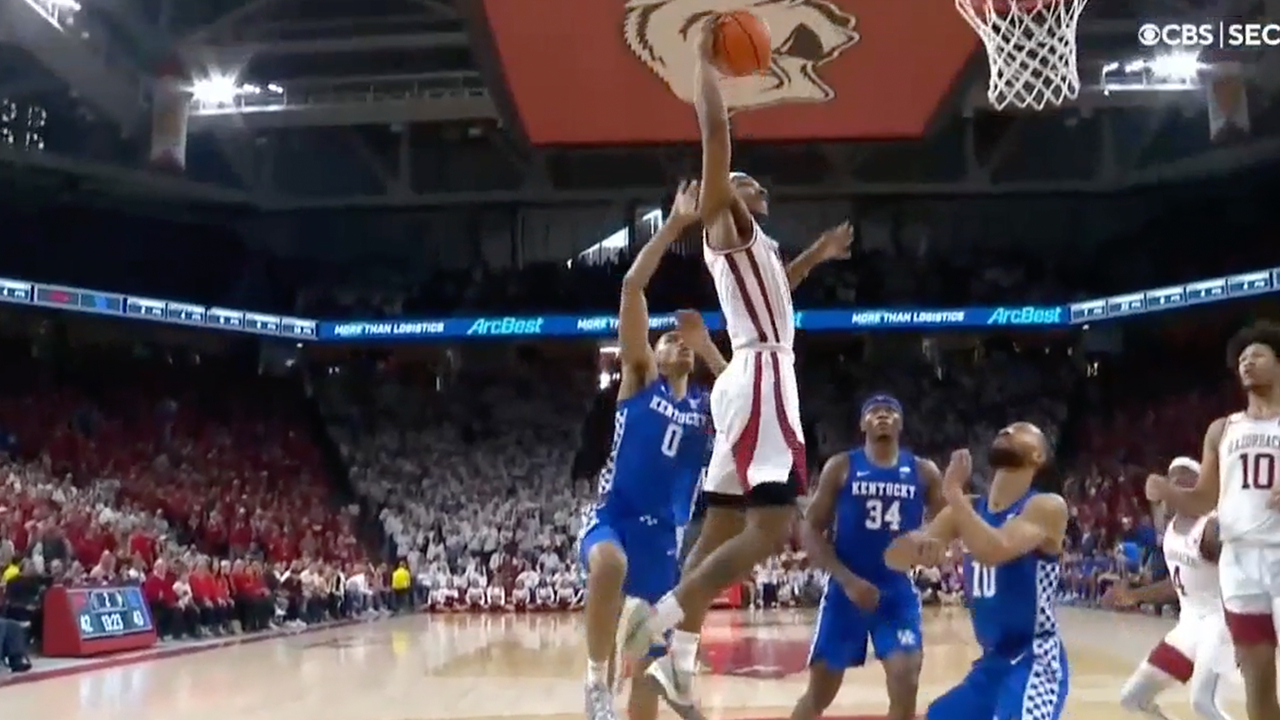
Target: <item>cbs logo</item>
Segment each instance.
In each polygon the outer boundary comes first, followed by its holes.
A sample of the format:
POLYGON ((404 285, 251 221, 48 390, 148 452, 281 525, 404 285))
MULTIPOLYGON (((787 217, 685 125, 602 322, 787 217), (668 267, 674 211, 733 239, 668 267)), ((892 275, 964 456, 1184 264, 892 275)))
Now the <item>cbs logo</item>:
POLYGON ((1159 46, 1176 47, 1195 47, 1215 45, 1215 26, 1211 24, 1192 24, 1188 23, 1159 25, 1149 23, 1141 26, 1138 32, 1138 39, 1140 44, 1147 47, 1159 46))

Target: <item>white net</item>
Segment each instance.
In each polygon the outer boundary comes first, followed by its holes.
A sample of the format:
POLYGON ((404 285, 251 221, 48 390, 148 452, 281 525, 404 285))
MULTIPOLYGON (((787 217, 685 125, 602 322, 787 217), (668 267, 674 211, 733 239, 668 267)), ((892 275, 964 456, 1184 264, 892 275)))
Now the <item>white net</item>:
POLYGON ((1087 0, 955 0, 956 7, 968 23, 978 34, 985 45, 990 72, 988 99, 997 111, 1009 106, 1037 110, 1075 99, 1080 91, 1076 42, 1079 17, 1087 0))

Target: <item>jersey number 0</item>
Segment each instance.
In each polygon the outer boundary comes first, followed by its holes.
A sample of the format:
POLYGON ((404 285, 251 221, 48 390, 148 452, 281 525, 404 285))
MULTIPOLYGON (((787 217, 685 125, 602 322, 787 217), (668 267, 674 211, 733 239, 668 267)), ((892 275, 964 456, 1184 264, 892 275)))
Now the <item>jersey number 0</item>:
POLYGON ((676 457, 679 449, 679 445, 683 434, 683 429, 681 425, 674 423, 670 423, 667 427, 662 439, 661 450, 664 455, 672 458, 676 457))

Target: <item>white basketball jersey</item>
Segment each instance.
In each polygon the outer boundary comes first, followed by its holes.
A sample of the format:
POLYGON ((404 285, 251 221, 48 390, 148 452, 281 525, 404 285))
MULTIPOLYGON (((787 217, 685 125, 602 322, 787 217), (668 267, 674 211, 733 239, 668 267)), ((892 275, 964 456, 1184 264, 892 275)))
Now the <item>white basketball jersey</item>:
POLYGON ((1280 419, 1259 420, 1250 419, 1243 411, 1228 416, 1219 448, 1219 468, 1220 490, 1218 509, 1221 534, 1224 541, 1252 545, 1280 545, 1280 513, 1267 507, 1268 498, 1280 472, 1280 419))
POLYGON ((1167 567, 1183 613, 1203 617, 1221 612, 1221 599, 1217 564, 1205 560, 1200 548, 1207 524, 1215 515, 1211 514, 1200 518, 1185 532, 1177 532, 1176 519, 1166 527, 1163 542, 1163 551, 1167 567))
POLYGON ((777 243, 765 235, 758 224, 753 221, 753 236, 746 246, 729 251, 717 251, 704 241, 704 258, 714 282, 733 350, 772 347, 789 349, 793 347, 795 331, 790 285, 777 243))

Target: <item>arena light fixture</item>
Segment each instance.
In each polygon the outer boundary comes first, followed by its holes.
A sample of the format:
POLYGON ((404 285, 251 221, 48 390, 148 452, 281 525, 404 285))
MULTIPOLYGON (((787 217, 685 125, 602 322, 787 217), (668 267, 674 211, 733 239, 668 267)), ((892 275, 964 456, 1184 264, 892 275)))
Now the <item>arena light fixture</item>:
POLYGON ((1103 93, 1140 91, 1161 92, 1194 90, 1200 88, 1200 73, 1209 66, 1199 61, 1198 52, 1175 51, 1160 54, 1150 58, 1137 58, 1122 62, 1116 61, 1105 64, 1102 69, 1100 87, 1103 93))

